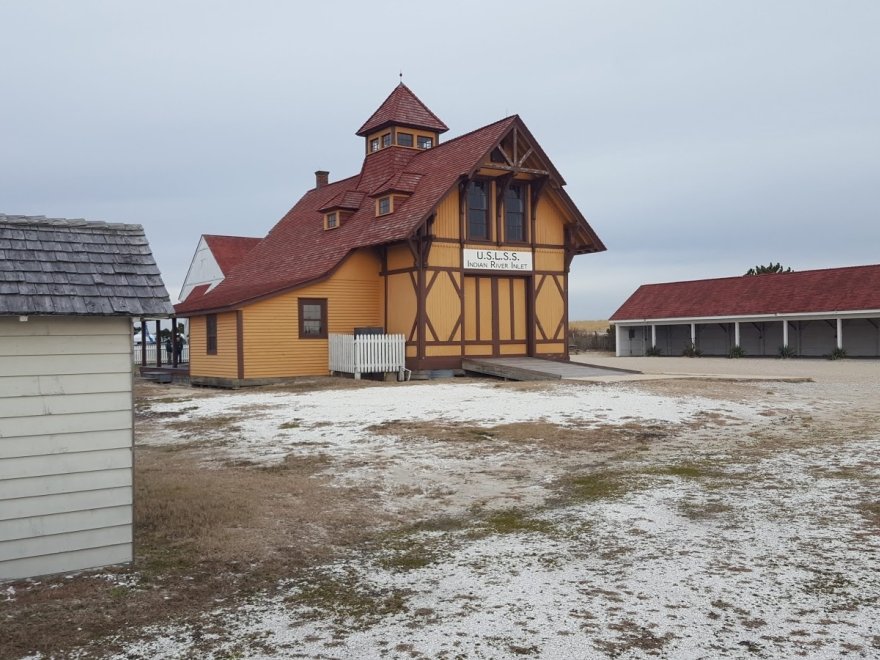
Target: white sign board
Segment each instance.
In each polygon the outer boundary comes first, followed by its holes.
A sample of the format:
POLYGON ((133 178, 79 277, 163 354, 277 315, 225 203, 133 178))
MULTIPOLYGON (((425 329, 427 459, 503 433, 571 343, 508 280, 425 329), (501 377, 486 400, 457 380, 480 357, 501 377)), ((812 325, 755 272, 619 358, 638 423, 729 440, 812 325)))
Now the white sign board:
POLYGON ((485 270, 519 272, 531 272, 533 268, 532 253, 528 251, 520 251, 480 249, 463 249, 463 268, 467 270, 485 270))

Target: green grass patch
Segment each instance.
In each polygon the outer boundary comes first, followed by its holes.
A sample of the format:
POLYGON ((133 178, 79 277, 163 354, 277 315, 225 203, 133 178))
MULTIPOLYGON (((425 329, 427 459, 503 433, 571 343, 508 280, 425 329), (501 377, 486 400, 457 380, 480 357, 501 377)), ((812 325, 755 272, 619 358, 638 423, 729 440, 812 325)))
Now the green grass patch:
POLYGON ((440 555, 436 545, 427 540, 410 537, 401 537, 383 546, 382 553, 379 557, 377 563, 383 568, 390 571, 408 571, 423 568, 435 562, 440 555))
POLYGON ((407 602, 406 593, 398 589, 384 589, 367 584, 361 580, 352 572, 337 574, 326 572, 316 572, 308 577, 300 586, 297 594, 285 598, 289 604, 305 606, 311 610, 310 618, 317 619, 331 618, 338 624, 345 623, 347 627, 358 629, 368 628, 384 618, 407 610, 407 602))
POLYGON ((636 486, 632 475, 620 472, 595 472, 571 478, 567 484, 567 490, 571 499, 582 501, 595 501, 618 498, 624 495, 636 486))
POLYGON ((535 519, 522 510, 514 509, 509 509, 490 514, 484 521, 487 528, 491 533, 500 534, 525 533, 539 533, 548 534, 553 530, 553 526, 548 522, 535 519))

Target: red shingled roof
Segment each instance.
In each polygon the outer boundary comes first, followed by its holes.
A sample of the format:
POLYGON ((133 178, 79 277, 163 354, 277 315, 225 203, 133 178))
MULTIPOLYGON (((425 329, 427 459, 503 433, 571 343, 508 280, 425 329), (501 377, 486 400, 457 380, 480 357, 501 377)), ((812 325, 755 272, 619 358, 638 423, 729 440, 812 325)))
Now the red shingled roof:
POLYGON ((463 175, 474 169, 519 118, 512 116, 423 151, 392 146, 364 158, 361 174, 308 191, 271 231, 223 281, 203 297, 189 296, 175 308, 179 315, 228 308, 246 301, 281 292, 327 276, 352 250, 361 247, 384 244, 408 238, 463 175), (411 196, 391 214, 376 219, 373 199, 366 197, 389 180, 389 176, 404 169, 410 175, 420 176, 411 196), (342 226, 331 231, 324 231, 320 209, 326 208, 333 199, 352 191, 365 193, 364 203, 342 226))
POLYGON ((431 110, 427 108, 409 88, 401 82, 392 92, 376 111, 363 125, 356 134, 361 137, 391 124, 416 128, 421 128, 440 133, 447 132, 448 128, 431 110))
POLYGON ((247 254, 253 248, 262 240, 261 238, 215 235, 205 234, 204 238, 224 276, 228 274, 247 254))
MULTIPOLYGON (((433 213, 436 207, 464 176, 469 176, 514 126, 526 135, 530 135, 518 116, 511 116, 426 150, 391 146, 367 155, 358 175, 310 190, 229 273, 224 268, 225 280, 203 295, 191 294, 175 308, 178 314, 185 315, 235 308, 246 302, 283 292, 325 278, 355 249, 406 240, 433 213), (397 204, 393 213, 376 218, 373 196, 390 190, 411 193, 404 203, 397 204), (354 213, 338 228, 325 232, 322 219, 324 210, 341 207, 354 213)), ((407 117, 423 126, 447 130, 426 108, 428 119, 411 110, 409 99, 424 107, 402 83, 365 126, 378 117, 380 122, 392 117, 399 123, 407 117)), ((564 182, 547 159, 553 189, 575 218, 578 238, 584 251, 598 251, 606 249, 561 187, 564 182)))
POLYGON ((621 321, 682 318, 722 317, 872 310, 880 309, 880 264, 785 273, 643 285, 611 316, 611 321, 621 321))

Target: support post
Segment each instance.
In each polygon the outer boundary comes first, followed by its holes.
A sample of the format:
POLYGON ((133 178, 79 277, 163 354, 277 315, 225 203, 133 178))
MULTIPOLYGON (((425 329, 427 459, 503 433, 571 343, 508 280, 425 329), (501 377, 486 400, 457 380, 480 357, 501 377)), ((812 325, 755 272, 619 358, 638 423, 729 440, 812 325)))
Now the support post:
POLYGON ((651 347, 652 349, 656 347, 657 343, 657 341, 656 324, 651 324, 651 347))
POLYGON ((734 325, 734 346, 741 346, 740 322, 735 320, 734 325))
POLYGON ((788 321, 783 319, 783 346, 786 347, 789 345, 789 334, 788 321))
POLYGON ((837 346, 838 349, 843 350, 843 331, 842 318, 837 318, 836 321, 837 346))
POLYGON ((141 368, 146 367, 147 365, 147 354, 146 335, 147 331, 146 324, 146 319, 143 317, 140 318, 141 328, 141 368))
POLYGON ((156 360, 156 367, 162 367, 161 352, 161 343, 160 339, 161 321, 157 319, 155 322, 155 334, 156 360))
POLYGON ((622 345, 623 327, 619 324, 615 324, 615 349, 616 357, 622 357, 622 345))
POLYGON ((690 339, 692 346, 696 347, 696 323, 691 323, 690 326, 690 339))
POLYGON ((171 331, 172 353, 172 367, 175 368, 178 366, 178 344, 179 340, 177 332, 177 326, 176 317, 172 315, 171 319, 172 327, 171 331))

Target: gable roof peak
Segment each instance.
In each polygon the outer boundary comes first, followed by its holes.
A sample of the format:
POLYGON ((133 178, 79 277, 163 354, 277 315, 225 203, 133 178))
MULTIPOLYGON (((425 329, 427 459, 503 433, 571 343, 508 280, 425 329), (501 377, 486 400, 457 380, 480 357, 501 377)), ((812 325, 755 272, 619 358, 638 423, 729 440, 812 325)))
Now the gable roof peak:
POLYGON ((448 131, 448 127, 401 81, 368 120, 361 127, 355 135, 365 136, 369 133, 393 124, 415 128, 421 128, 440 133, 448 131))

